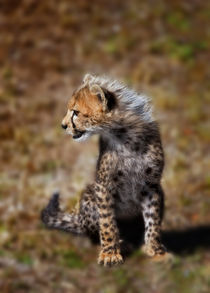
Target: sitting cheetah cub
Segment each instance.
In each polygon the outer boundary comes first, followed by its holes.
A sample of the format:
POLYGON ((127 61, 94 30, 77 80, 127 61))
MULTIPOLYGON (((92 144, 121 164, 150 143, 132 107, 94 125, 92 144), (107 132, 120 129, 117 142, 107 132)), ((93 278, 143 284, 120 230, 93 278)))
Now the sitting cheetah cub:
POLYGON ((87 74, 84 78, 83 83, 73 94, 69 101, 67 113, 62 122, 62 127, 77 141, 82 141, 94 134, 99 134, 99 156, 97 164, 95 180, 82 194, 78 210, 69 214, 60 210, 59 205, 58 194, 54 194, 48 205, 42 212, 42 219, 47 227, 82 235, 88 235, 98 233, 100 237, 101 249, 97 263, 107 266, 119 264, 123 262, 120 246, 121 241, 118 224, 118 220, 128 220, 140 214, 143 216, 145 228, 144 240, 146 253, 151 256, 158 256, 164 254, 166 250, 160 241, 161 223, 163 211, 163 200, 164 194, 160 182, 164 164, 164 156, 158 127, 152 116, 151 108, 147 97, 127 88, 122 84, 104 77, 97 77, 87 74))

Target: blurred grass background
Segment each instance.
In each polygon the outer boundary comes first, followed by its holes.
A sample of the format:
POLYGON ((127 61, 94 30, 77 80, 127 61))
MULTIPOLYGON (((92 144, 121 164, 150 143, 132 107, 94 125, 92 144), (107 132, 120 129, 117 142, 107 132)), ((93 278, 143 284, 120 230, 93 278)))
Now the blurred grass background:
MULTIPOLYGON (((0 2, 0 178, 0 293, 41 292, 63 292, 113 293, 136 292, 180 292, 187 293, 210 292, 210 240, 208 243, 210 232, 210 154, 209 150, 210 136, 210 69, 209 65, 210 55, 210 2, 197 0, 155 1, 86 0, 68 1, 9 0, 0 2), (196 244, 191 252, 184 246, 169 263, 154 263, 142 254, 140 250, 133 254, 122 267, 111 269, 100 268, 96 263, 98 247, 92 246, 88 239, 79 238, 59 232, 46 230, 40 222, 40 211, 46 204, 52 192, 58 189, 61 193, 63 206, 69 209, 76 203, 78 197, 85 185, 93 177, 97 154, 97 138, 93 137, 90 141, 80 144, 73 142, 60 128, 61 119, 65 113, 67 100, 86 72, 101 74, 106 73, 125 81, 129 85, 152 96, 156 116, 160 125, 166 157, 166 166, 163 179, 163 184, 166 194, 166 209, 163 231, 185 230, 206 225, 205 235, 202 243, 199 233, 190 235, 196 244)), ((182 245, 178 236, 174 238, 174 244, 182 245)))

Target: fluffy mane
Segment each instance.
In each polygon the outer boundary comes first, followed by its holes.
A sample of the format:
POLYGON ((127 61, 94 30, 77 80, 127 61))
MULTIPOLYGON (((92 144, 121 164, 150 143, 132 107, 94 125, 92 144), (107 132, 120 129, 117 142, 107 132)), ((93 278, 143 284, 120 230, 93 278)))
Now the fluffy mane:
POLYGON ((126 85, 116 80, 114 80, 106 76, 98 77, 100 76, 93 76, 89 74, 86 74, 83 80, 84 83, 83 86, 96 84, 110 92, 114 94, 117 99, 119 103, 120 107, 126 110, 136 112, 134 113, 138 115, 146 122, 150 122, 154 121, 152 113, 152 108, 150 102, 150 98, 143 94, 139 94, 133 90, 128 88, 126 85))

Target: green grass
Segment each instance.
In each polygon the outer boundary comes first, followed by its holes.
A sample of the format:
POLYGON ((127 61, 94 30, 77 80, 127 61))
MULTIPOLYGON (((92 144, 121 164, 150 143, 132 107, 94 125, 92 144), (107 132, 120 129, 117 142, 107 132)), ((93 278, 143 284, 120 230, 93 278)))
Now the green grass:
POLYGON ((69 268, 74 269, 81 269, 85 267, 85 264, 82 259, 78 254, 78 253, 72 250, 68 250, 68 251, 61 252, 62 264, 63 264, 69 268))

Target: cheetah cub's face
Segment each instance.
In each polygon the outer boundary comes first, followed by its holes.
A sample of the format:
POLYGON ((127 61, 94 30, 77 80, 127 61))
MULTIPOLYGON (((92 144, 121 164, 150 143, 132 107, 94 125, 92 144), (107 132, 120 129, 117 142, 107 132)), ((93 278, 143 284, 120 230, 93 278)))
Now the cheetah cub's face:
POLYGON ((109 93, 96 84, 85 84, 80 88, 74 92, 68 103, 68 107, 67 112, 65 116, 62 121, 62 127, 66 130, 68 134, 72 135, 74 140, 81 141, 87 139, 90 135, 94 134, 99 133, 103 130, 103 128, 107 123, 111 119, 114 102, 114 97, 109 93), (109 100, 112 99, 112 102, 109 100))

